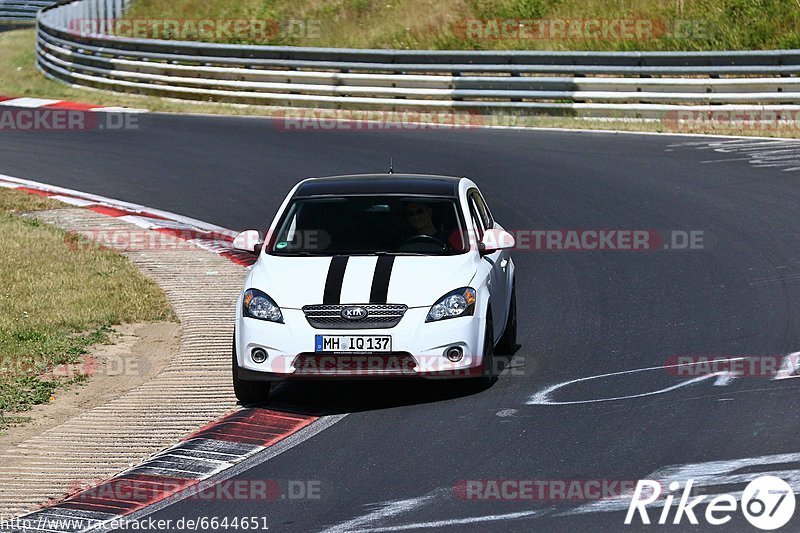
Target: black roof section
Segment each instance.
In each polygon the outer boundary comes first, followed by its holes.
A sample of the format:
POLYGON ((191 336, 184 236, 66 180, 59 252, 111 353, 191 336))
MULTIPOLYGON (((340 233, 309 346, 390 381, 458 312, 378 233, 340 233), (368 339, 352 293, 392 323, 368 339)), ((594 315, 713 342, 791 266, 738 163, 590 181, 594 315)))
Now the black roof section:
POLYGON ((311 179, 302 184, 295 193, 295 197, 384 194, 399 194, 454 197, 458 197, 458 185, 461 178, 444 176, 407 174, 363 174, 316 178, 311 179))

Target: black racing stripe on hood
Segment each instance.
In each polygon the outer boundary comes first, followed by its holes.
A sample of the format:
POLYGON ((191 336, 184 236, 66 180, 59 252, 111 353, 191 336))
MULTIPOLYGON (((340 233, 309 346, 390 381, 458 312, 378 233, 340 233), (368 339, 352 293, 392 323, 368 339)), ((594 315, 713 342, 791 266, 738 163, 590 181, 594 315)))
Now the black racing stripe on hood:
POLYGON ((370 303, 383 304, 387 303, 389 285, 395 257, 390 255, 388 256, 380 256, 377 260, 370 293, 370 303))
POLYGON ((340 304, 341 294, 345 272, 349 256, 334 256, 331 260, 326 280, 323 297, 323 304, 340 304))

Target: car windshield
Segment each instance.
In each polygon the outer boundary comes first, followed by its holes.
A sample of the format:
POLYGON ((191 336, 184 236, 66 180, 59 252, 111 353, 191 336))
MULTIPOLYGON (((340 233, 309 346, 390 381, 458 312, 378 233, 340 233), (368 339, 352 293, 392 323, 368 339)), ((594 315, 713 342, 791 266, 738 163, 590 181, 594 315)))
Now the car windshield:
POLYGON ((336 255, 369 254, 452 255, 467 252, 458 205, 455 198, 387 196, 344 196, 296 199, 292 202, 278 225, 269 253, 276 255, 336 255))

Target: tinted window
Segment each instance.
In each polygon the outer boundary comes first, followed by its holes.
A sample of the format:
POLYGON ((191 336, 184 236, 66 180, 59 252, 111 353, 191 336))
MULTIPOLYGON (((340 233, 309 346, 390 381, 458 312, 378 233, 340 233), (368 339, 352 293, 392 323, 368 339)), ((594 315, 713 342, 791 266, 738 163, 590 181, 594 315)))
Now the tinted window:
POLYGON ((446 255, 463 253, 467 250, 463 239, 462 222, 455 198, 384 196, 343 196, 335 197, 296 199, 291 203, 279 224, 275 236, 271 241, 270 253, 278 255, 320 255, 392 253, 406 253, 432 255, 446 255))
POLYGON ((492 228, 494 224, 494 222, 483 198, 478 191, 473 189, 470 195, 474 201, 477 212, 481 219, 483 227, 487 229, 492 228))
POLYGON ((476 233, 476 241, 481 241, 482 240, 485 228, 482 220, 478 212, 477 206, 474 197, 470 196, 469 202, 469 206, 471 218, 473 222, 474 230, 476 233))

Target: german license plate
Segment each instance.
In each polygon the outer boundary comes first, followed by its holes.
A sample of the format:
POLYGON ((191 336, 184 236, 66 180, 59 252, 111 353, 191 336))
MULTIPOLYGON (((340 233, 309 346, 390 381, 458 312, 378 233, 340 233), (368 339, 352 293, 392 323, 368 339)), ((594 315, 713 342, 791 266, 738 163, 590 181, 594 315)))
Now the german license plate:
POLYGON ((315 335, 315 352, 356 353, 378 353, 391 352, 391 336, 344 335, 315 335))

